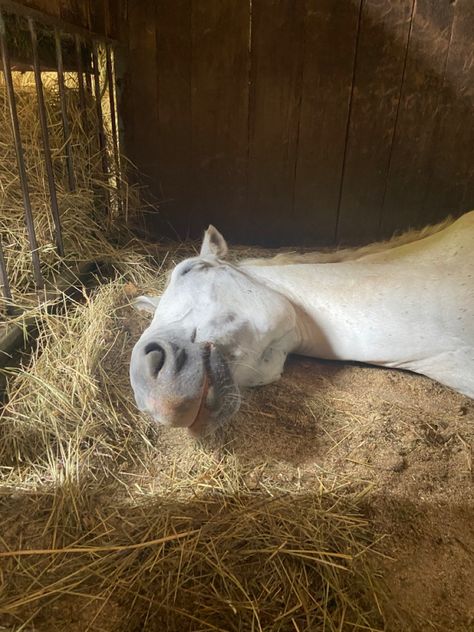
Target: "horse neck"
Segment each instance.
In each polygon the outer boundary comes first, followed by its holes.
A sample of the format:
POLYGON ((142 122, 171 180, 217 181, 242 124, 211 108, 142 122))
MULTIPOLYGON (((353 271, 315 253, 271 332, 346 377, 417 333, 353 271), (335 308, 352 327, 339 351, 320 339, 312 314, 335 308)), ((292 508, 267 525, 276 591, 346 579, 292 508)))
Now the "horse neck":
POLYGON ((416 288, 418 279, 414 278, 409 268, 394 264, 367 264, 356 262, 346 262, 333 264, 303 264, 276 266, 248 266, 246 271, 288 298, 295 308, 300 342, 293 352, 328 359, 352 360, 390 366, 408 366, 411 357, 424 352, 416 347, 417 315, 421 298, 416 288))

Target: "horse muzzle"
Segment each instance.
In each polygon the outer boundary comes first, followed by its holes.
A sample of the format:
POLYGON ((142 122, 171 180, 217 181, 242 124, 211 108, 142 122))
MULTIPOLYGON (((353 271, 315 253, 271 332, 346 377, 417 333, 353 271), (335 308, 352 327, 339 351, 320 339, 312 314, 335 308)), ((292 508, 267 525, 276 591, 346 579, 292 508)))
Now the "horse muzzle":
POLYGON ((182 342, 176 337, 153 337, 147 336, 139 340, 132 353, 130 368, 130 378, 138 408, 147 413, 157 422, 165 426, 183 428, 188 428, 191 435, 200 436, 207 433, 222 421, 229 418, 238 409, 240 402, 239 392, 233 382, 229 368, 221 352, 211 343, 182 342))

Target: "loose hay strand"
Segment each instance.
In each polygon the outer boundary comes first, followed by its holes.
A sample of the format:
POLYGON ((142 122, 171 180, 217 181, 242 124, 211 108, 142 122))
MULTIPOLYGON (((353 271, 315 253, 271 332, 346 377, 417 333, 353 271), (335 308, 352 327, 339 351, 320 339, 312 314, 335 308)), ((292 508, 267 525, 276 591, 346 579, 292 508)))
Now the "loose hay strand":
POLYGON ((0 551, 0 557, 17 557, 27 555, 46 555, 96 553, 133 550, 153 546, 174 540, 194 534, 197 530, 194 530, 163 537, 133 544, 116 546, 103 546, 93 547, 89 546, 81 547, 67 547, 59 549, 22 549, 14 551, 0 551))

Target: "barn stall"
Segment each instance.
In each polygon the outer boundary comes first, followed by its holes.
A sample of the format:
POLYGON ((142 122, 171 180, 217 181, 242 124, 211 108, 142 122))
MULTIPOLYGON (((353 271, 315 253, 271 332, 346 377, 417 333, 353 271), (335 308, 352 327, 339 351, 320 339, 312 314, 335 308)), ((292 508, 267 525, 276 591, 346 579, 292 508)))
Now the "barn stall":
POLYGON ((276 247, 309 248, 365 243, 467 211, 474 206, 473 171, 474 10, 471 1, 254 1, 15 2, 0 0, 3 73, 1 91, 2 357, 4 404, 1 419, 1 542, 0 623, 6 630, 470 630, 473 624, 472 401, 421 376, 368 367, 293 358, 281 382, 248 393, 241 413, 216 435, 198 444, 178 430, 157 428, 137 413, 128 381, 129 352, 148 321, 134 312, 129 303, 138 293, 161 293, 170 267, 200 246, 193 240, 213 221, 235 247, 235 257, 262 255, 276 247))

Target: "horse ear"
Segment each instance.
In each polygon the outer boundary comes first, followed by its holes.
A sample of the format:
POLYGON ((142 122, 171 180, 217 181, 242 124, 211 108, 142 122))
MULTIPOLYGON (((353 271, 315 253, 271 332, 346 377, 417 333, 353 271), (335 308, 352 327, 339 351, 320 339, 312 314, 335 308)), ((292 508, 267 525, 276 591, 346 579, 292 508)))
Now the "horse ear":
POLYGON ((149 313, 154 314, 160 300, 160 297, 156 296, 146 296, 142 295, 144 296, 139 296, 133 300, 132 304, 135 309, 139 311, 144 311, 149 313))
POLYGON ((224 238, 218 230, 213 225, 209 225, 208 229, 205 232, 200 253, 201 256, 208 256, 212 255, 222 259, 225 258, 228 252, 228 247, 224 238))

